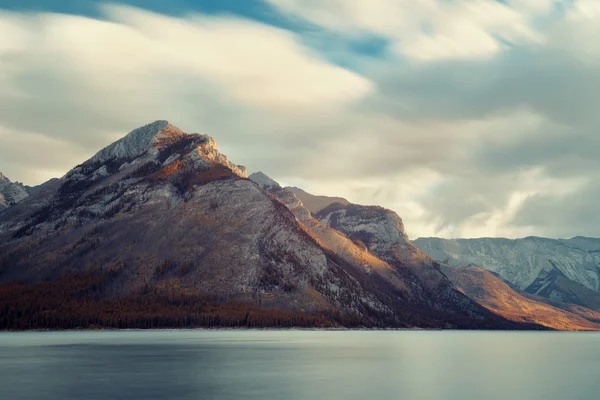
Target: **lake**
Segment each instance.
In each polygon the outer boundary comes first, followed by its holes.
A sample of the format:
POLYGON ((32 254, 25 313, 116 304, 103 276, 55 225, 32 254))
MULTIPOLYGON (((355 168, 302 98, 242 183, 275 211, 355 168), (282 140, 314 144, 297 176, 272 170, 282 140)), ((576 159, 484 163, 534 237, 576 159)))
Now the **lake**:
POLYGON ((47 400, 94 399, 245 399, 258 400, 311 399, 541 399, 592 399, 600 397, 600 334, 588 333, 439 331, 218 331, 182 330, 178 331, 112 331, 0 333, 0 400, 43 399, 47 400))

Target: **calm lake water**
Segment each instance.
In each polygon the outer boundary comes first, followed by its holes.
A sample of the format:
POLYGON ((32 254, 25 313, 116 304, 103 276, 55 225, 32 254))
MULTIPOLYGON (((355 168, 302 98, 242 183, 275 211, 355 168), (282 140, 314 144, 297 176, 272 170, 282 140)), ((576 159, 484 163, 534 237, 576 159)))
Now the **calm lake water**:
POLYGON ((0 333, 0 399, 12 400, 23 399, 67 400, 72 399, 249 399, 254 400, 321 399, 596 399, 600 397, 600 334, 589 333, 441 332, 388 331, 384 332, 350 331, 99 331, 101 332, 0 333))

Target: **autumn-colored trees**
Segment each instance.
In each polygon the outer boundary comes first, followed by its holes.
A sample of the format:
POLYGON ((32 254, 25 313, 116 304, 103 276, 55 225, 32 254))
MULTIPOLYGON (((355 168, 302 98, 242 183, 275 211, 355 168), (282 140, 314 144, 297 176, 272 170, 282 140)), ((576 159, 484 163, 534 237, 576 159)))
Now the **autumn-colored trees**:
POLYGON ((110 299, 101 297, 104 276, 81 275, 71 275, 58 281, 29 284, 13 283, 0 285, 0 330, 53 329, 128 328, 148 329, 153 328, 232 327, 330 327, 338 325, 329 317, 288 310, 257 307, 247 303, 236 301, 221 301, 213 296, 169 295, 165 296, 151 292, 134 296, 110 299))

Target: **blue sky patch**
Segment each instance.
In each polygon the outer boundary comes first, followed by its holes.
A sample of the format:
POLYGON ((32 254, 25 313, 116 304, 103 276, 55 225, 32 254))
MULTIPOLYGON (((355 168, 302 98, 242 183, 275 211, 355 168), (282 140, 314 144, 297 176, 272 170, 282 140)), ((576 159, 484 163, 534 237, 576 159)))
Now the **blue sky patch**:
POLYGON ((274 8, 262 0, 129 0, 108 2, 95 0, 0 0, 0 9, 24 12, 52 12, 78 15, 101 19, 106 18, 99 6, 103 4, 123 4, 174 17, 182 17, 191 13, 201 13, 209 15, 230 15, 255 21, 291 31, 299 34, 299 38, 303 44, 312 49, 323 58, 342 67, 355 70, 359 69, 360 58, 385 58, 388 42, 385 38, 373 35, 365 35, 349 37, 338 33, 330 32, 308 22, 281 14, 274 8))

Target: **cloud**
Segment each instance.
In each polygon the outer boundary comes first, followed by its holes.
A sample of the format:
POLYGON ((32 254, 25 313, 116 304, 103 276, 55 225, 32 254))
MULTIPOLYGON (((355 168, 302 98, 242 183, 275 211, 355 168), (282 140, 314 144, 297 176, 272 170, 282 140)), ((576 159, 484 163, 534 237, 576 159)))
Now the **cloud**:
POLYGON ((491 58, 474 60, 450 59, 419 65, 384 65, 370 73, 377 85, 376 95, 366 100, 366 107, 395 117, 415 126, 438 126, 432 137, 433 148, 428 154, 433 157, 436 146, 447 151, 446 155, 437 154, 433 162, 424 150, 420 157, 442 176, 434 189, 418 202, 426 211, 420 219, 420 234, 451 236, 519 236, 532 234, 565 237, 583 234, 599 236, 596 220, 585 216, 592 212, 600 185, 594 174, 600 167, 597 155, 600 148, 600 137, 595 132, 600 121, 595 105, 600 82, 598 46, 592 38, 598 30, 598 15, 593 2, 580 2, 557 20, 546 26, 544 45, 525 45, 502 52, 491 58))
POLYGON ((515 1, 518 10, 498 1, 488 0, 465 0, 450 2, 442 0, 391 0, 355 1, 333 0, 324 2, 320 1, 294 0, 268 0, 270 4, 287 15, 309 21, 327 30, 356 34, 362 32, 380 35, 392 40, 394 50, 411 59, 419 61, 428 61, 451 58, 474 58, 492 56, 501 49, 504 43, 540 42, 544 37, 533 28, 529 18, 540 13, 548 12, 549 8, 542 7, 550 1, 515 1), (519 9, 528 9, 532 14, 522 14, 519 9))
POLYGON ((598 237, 599 233, 597 228, 600 224, 600 217, 597 211, 597 199, 600 194, 600 178, 591 178, 582 188, 565 195, 558 196, 554 193, 539 193, 528 198, 510 222, 513 226, 520 227, 526 226, 535 227, 535 231, 540 231, 551 237, 561 237, 584 236, 598 237))
MULTIPOLYGON (((596 45, 600 15, 595 1, 581 0, 558 11, 557 2, 536 0, 486 1, 326 1, 270 0, 271 5, 285 15, 312 23, 305 34, 230 15, 189 14, 184 17, 170 17, 126 6, 103 6, 104 19, 49 13, 15 13, 0 11, 0 39, 0 64, 0 168, 7 176, 32 184, 62 173, 135 127, 156 119, 168 119, 186 131, 208 133, 216 138, 223 153, 254 171, 260 170, 283 182, 298 184, 315 193, 345 196, 353 202, 381 205, 396 210, 403 218, 410 236, 518 236, 534 234, 547 236, 600 235, 597 222, 591 217, 600 188, 597 177, 600 137, 594 132, 600 121, 595 107, 600 79, 600 46, 596 45), (356 42, 379 36, 388 44, 388 53, 367 59, 357 53, 352 71, 332 63, 319 46, 311 48, 310 31, 323 41, 331 34, 356 42)), ((352 58, 351 47, 336 50, 352 58)))
MULTIPOLYGON (((221 131, 238 133, 242 142, 246 124, 253 127, 261 126, 260 120, 277 113, 296 112, 300 114, 312 109, 337 108, 371 91, 370 81, 354 73, 323 61, 308 49, 301 46, 292 33, 263 24, 231 17, 214 17, 191 15, 184 19, 162 16, 126 6, 104 6, 108 21, 63 14, 0 13, 0 27, 10 39, 0 47, 0 78, 4 84, 0 97, 0 119, 5 127, 16 132, 29 132, 86 146, 88 157, 91 150, 109 142, 133 127, 158 118, 169 118, 189 129, 205 129, 216 135, 221 131)), ((66 168, 66 164, 50 166, 50 168, 66 168)))

